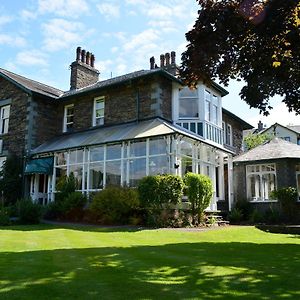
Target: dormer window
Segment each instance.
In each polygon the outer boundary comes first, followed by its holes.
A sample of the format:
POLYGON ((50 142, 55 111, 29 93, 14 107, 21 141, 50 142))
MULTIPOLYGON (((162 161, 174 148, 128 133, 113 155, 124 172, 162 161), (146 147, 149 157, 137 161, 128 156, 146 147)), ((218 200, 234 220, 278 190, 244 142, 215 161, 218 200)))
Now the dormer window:
POLYGON ((4 134, 8 133, 9 120, 10 110, 10 105, 5 105, 7 106, 2 106, 0 112, 0 134, 4 134))
POLYGON ((187 87, 184 87, 179 93, 179 118, 198 118, 199 114, 198 101, 198 91, 197 89, 193 89, 193 90, 187 87))
POLYGON ((73 130, 74 120, 74 104, 69 104, 71 105, 66 105, 64 109, 64 117, 63 132, 71 132, 73 130))
POLYGON ((104 125, 104 113, 105 101, 105 97, 103 96, 99 97, 96 97, 94 100, 94 105, 93 122, 93 126, 104 125))

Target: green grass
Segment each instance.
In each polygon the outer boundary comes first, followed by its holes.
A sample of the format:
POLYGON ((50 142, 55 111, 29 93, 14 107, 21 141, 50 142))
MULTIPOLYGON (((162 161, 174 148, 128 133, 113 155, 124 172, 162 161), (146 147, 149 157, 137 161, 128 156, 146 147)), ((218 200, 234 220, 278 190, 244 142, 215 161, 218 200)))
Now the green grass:
POLYGON ((91 227, 76 227, 70 228, 47 225, 19 227, 0 228, 0 299, 113 299, 271 299, 300 299, 300 236, 270 234, 251 227, 237 227, 205 232, 187 232, 167 230, 123 230, 95 229, 91 227))

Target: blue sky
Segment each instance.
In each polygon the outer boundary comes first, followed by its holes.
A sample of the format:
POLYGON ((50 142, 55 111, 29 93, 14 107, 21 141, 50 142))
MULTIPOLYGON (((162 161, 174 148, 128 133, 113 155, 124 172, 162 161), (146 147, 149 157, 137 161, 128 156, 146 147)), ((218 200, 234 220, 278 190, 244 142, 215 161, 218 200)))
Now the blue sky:
MULTIPOLYGON (((149 68, 149 58, 154 55, 158 63, 160 54, 176 50, 177 58, 177 63, 180 63, 180 57, 186 46, 185 33, 192 27, 197 16, 198 5, 195 0, 170 0, 166 1, 152 0, 103 0, 12 0, 0 2, 0 67, 64 90, 68 90, 70 73, 69 66, 75 58, 76 47, 80 46, 96 55, 96 66, 100 71, 101 80, 133 71, 149 68)), ((288 113, 284 105, 277 99, 272 102, 274 109, 269 118, 264 118, 260 115, 258 110, 251 109, 243 102, 239 98, 238 94, 242 86, 239 82, 231 82, 227 90, 231 93, 223 99, 223 106, 255 126, 259 119, 270 125, 276 121, 285 125, 291 123, 300 125, 300 117, 288 113)))

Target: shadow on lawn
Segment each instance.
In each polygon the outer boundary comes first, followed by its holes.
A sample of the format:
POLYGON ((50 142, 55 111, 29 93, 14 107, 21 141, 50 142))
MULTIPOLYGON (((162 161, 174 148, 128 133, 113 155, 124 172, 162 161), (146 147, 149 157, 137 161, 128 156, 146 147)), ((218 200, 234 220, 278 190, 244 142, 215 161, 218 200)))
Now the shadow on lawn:
POLYGON ((171 244, 159 246, 137 246, 126 248, 104 248, 70 249, 46 251, 34 251, 18 253, 6 252, 0 254, 0 299, 7 299, 181 299, 279 299, 283 298, 294 299, 300 299, 300 256, 299 245, 291 244, 264 244, 238 243, 193 243, 171 244))

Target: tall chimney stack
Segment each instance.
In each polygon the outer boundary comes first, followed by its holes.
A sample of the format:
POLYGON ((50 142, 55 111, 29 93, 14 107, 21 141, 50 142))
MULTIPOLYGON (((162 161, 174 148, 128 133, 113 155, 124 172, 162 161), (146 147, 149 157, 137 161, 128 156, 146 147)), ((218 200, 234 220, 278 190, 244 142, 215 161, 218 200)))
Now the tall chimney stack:
POLYGON ((150 69, 154 69, 155 67, 155 58, 152 56, 150 59, 150 69))
POLYGON ((165 65, 165 57, 162 53, 160 56, 160 66, 162 69, 165 65))
POLYGON ((96 69, 94 67, 95 60, 95 56, 90 52, 85 50, 80 47, 77 47, 76 52, 76 60, 71 64, 71 68, 70 89, 72 90, 76 89, 80 89, 98 82, 100 72, 96 69))

